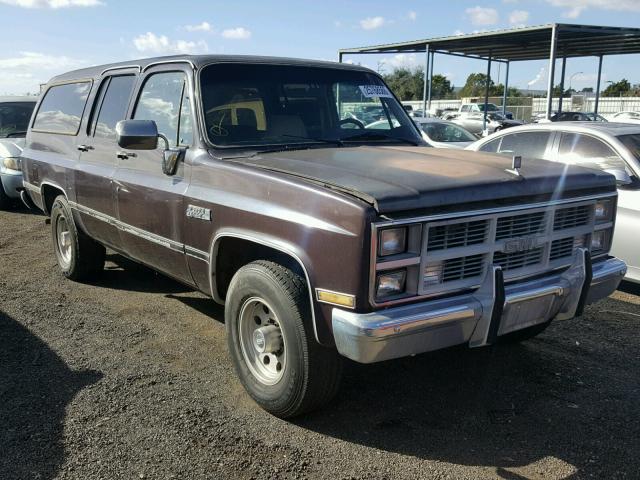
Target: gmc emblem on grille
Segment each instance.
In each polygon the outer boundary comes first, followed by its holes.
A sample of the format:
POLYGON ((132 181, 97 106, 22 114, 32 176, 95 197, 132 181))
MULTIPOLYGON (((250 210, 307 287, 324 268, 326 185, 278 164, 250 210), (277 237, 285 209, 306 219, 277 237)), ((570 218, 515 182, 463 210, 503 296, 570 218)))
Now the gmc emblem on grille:
POLYGON ((540 246, 540 242, 538 237, 522 237, 506 241, 503 246, 502 251, 505 253, 512 253, 532 250, 540 246))

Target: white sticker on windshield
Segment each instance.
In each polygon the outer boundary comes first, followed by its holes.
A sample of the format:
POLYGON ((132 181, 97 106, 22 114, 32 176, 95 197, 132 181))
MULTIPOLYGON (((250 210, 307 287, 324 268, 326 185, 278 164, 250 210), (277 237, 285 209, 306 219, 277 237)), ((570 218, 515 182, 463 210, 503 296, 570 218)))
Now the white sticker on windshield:
POLYGON ((382 85, 361 85, 359 87, 363 95, 367 98, 381 97, 386 98, 393 98, 386 86, 382 85))

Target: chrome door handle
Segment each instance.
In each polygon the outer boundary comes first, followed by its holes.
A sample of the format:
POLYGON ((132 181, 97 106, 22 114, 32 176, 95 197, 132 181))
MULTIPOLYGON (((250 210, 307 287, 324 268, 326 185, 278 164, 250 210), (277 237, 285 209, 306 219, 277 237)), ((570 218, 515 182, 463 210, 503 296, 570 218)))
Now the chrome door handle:
POLYGON ((82 152, 87 152, 94 149, 94 147, 87 145, 82 144, 77 146, 77 150, 81 151, 82 152))
POLYGON ((121 151, 116 153, 117 158, 125 160, 131 157, 132 158, 137 156, 137 154, 133 152, 129 152, 121 151))

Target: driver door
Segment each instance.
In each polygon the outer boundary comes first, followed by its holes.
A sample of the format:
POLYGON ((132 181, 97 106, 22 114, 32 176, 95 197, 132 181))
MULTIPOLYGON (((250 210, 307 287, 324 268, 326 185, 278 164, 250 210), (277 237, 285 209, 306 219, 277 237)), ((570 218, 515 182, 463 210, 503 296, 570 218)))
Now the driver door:
MULTIPOLYGON (((191 279, 184 252, 184 230, 185 208, 183 197, 190 180, 191 166, 181 161, 174 176, 164 174, 162 168, 163 153, 167 146, 159 137, 157 149, 118 152, 118 164, 114 179, 117 215, 124 228, 120 231, 121 243, 126 251, 136 259, 176 278, 190 283, 191 279)), ((159 133, 167 139, 169 148, 188 148, 192 142, 191 76, 187 70, 182 70, 173 65, 164 65, 150 70, 142 77, 129 118, 143 120, 152 120, 156 122, 159 133)))

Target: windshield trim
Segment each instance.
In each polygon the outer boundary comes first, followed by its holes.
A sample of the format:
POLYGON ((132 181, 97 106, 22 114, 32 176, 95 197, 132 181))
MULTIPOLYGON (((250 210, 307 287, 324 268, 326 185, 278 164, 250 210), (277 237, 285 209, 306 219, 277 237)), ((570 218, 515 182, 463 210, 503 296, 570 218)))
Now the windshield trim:
POLYGON ((288 66, 359 72, 374 75, 386 86, 393 99, 400 105, 400 115, 404 115, 410 128, 414 130, 417 137, 416 141, 425 143, 421 136, 421 131, 403 107, 403 105, 396 95, 390 88, 379 73, 361 66, 338 63, 334 65, 321 65, 311 61, 306 65, 293 62, 282 59, 282 61, 275 60, 263 61, 237 61, 222 59, 209 62, 200 66, 196 72, 194 86, 198 121, 201 132, 200 136, 207 147, 217 150, 239 151, 244 150, 261 150, 265 147, 286 147, 286 149, 295 149, 295 146, 310 145, 319 145, 328 146, 323 142, 298 142, 269 144, 223 145, 213 143, 207 133, 204 106, 202 92, 202 74, 209 66, 225 64, 248 65, 265 65, 288 66))

